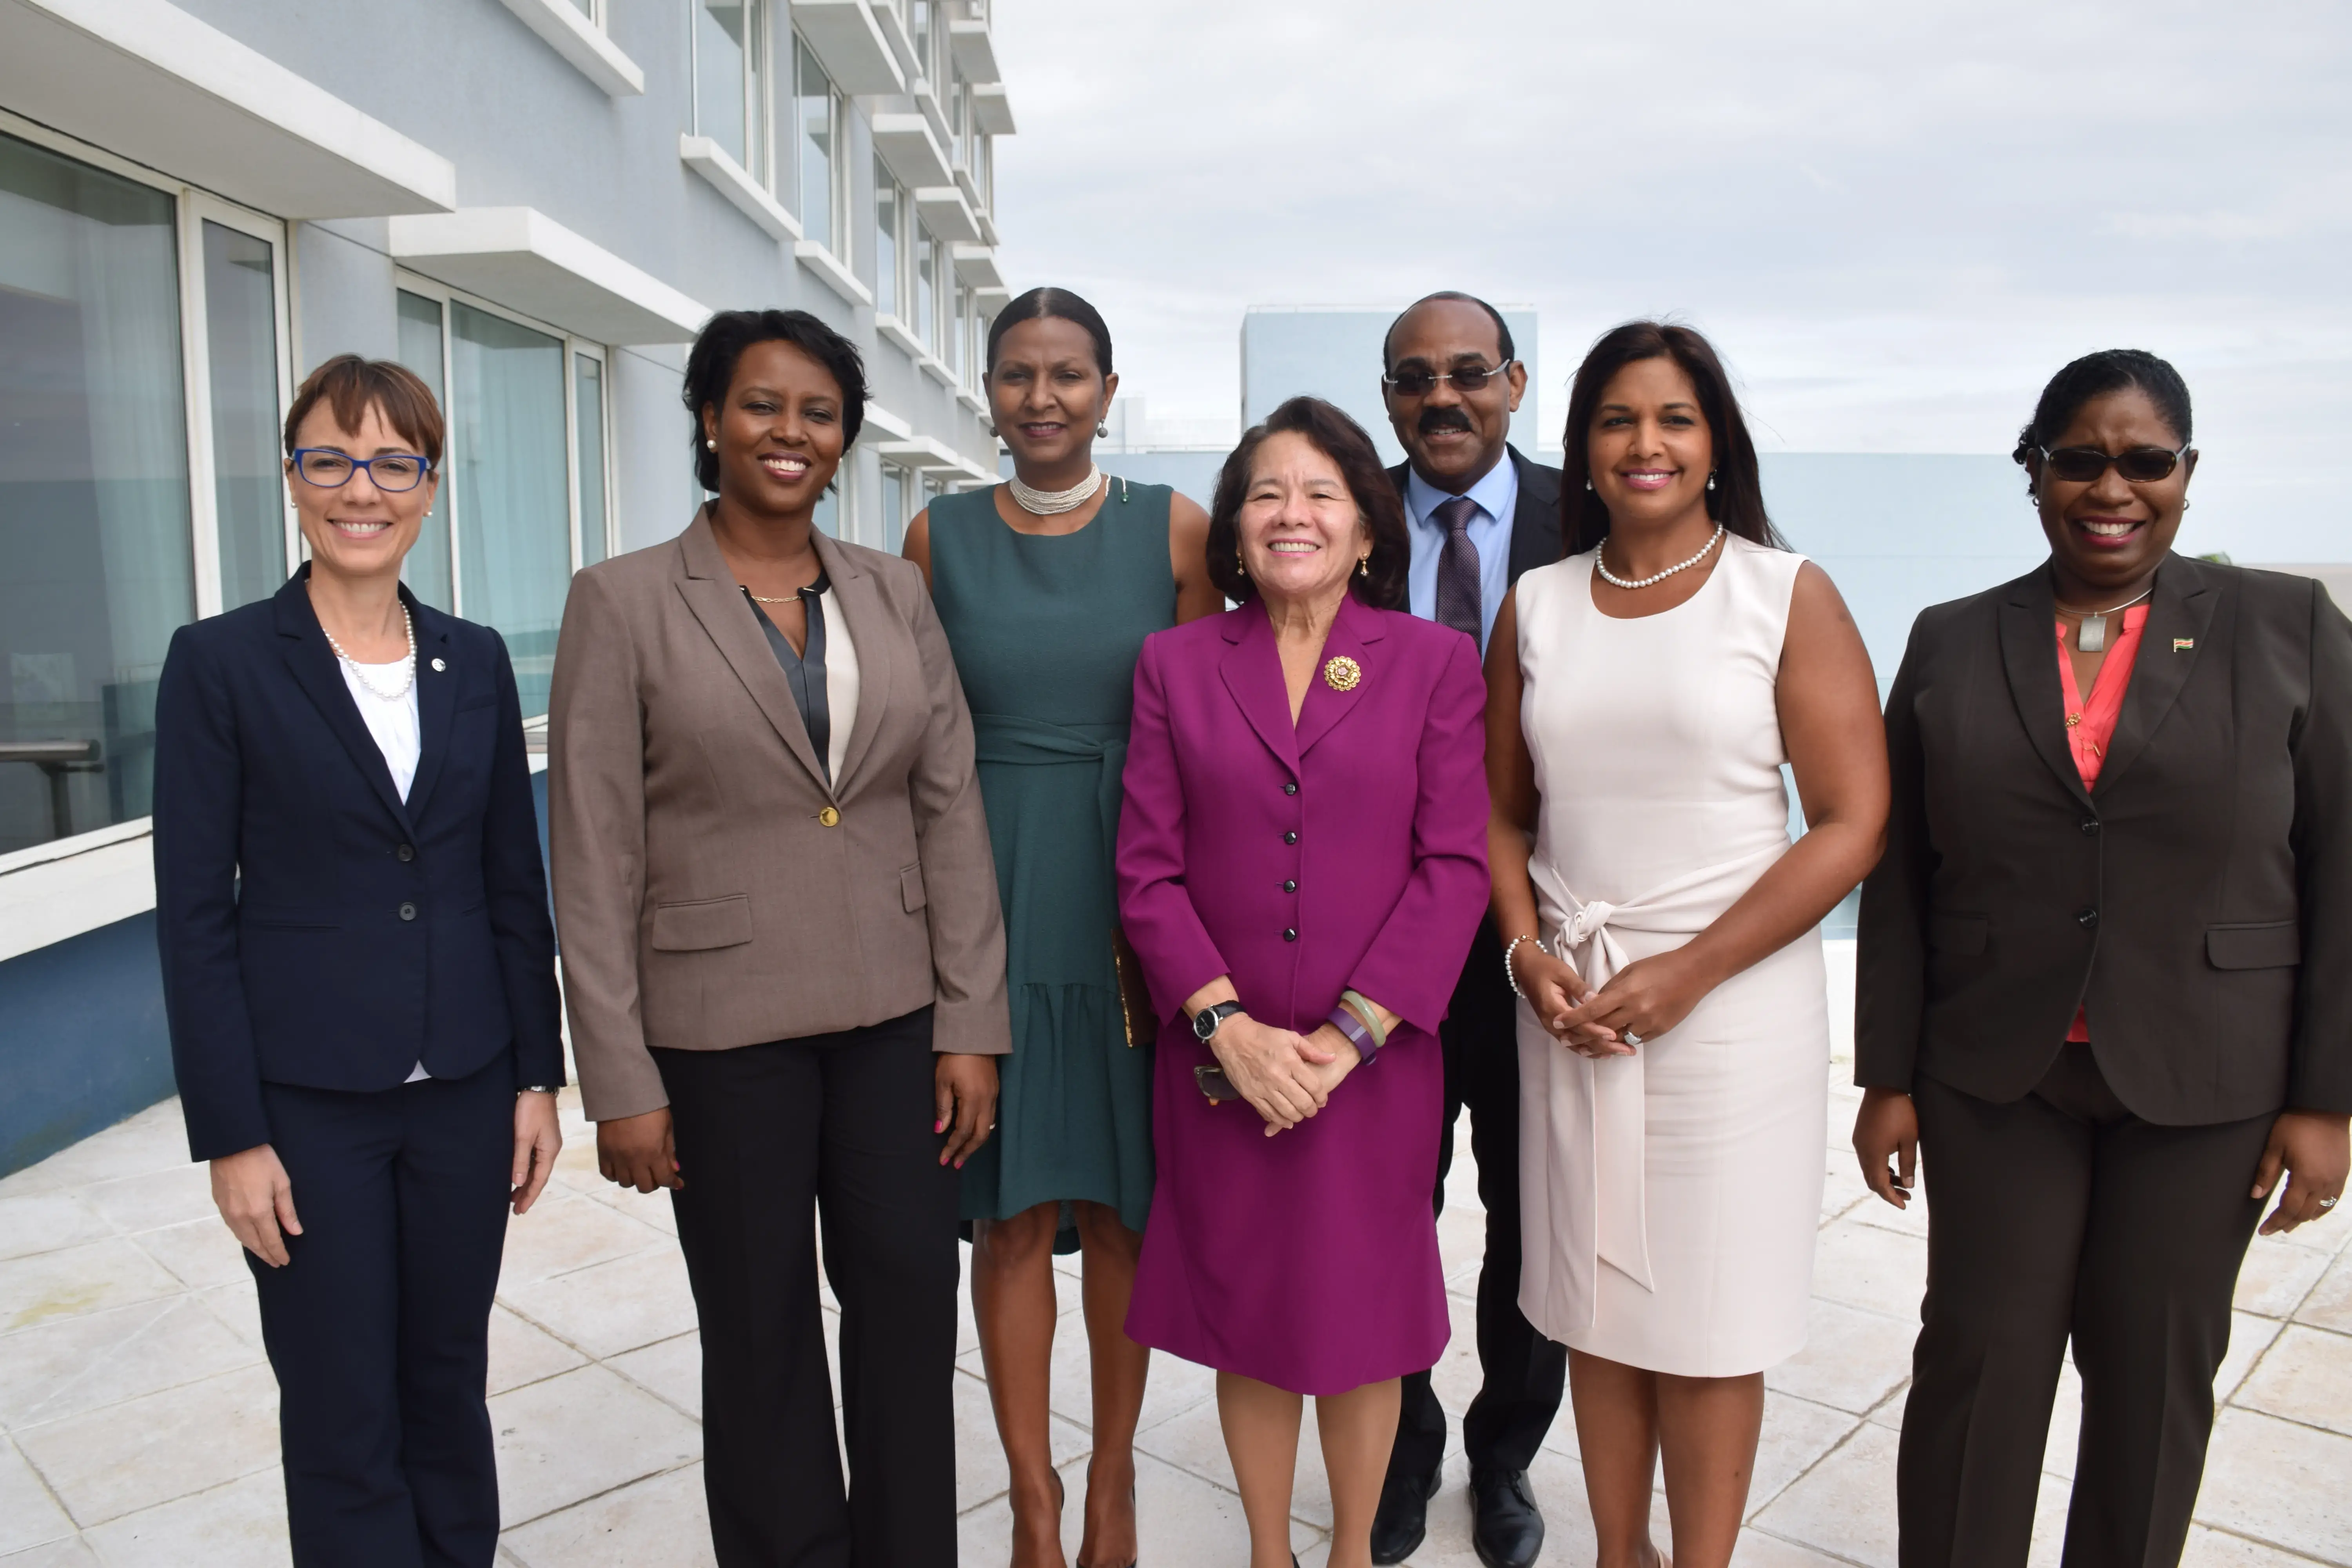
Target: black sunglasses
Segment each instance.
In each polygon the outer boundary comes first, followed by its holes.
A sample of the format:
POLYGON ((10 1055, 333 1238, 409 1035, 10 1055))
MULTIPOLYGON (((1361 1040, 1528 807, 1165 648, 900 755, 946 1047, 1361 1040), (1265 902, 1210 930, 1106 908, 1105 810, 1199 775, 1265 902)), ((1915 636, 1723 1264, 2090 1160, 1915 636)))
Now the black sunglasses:
POLYGON ((2155 483, 2169 478, 2191 448, 2186 444, 2177 451, 2150 447, 2133 447, 2120 454, 2110 454, 2094 447, 2037 448, 2049 476, 2067 482, 2084 483, 2096 481, 2112 464, 2128 483, 2155 483))
POLYGON ((1490 381, 1502 377, 1514 361, 1507 360, 1494 367, 1474 366, 1460 367, 1448 374, 1434 374, 1425 370, 1411 369, 1382 376, 1383 384, 1399 395, 1411 398, 1425 397, 1440 382, 1450 382, 1457 391, 1475 392, 1484 389, 1490 381))

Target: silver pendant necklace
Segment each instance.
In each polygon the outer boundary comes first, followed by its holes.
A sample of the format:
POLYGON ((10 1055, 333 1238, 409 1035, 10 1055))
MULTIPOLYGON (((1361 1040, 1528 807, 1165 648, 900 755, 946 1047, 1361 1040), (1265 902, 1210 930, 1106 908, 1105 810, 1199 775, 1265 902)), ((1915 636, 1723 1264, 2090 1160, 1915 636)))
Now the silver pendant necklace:
POLYGON ((402 610, 407 650, 404 662, 404 676, 399 686, 389 691, 378 686, 366 667, 355 659, 343 649, 331 632, 327 630, 321 622, 321 629, 336 657, 351 667, 362 686, 381 700, 394 701, 405 696, 414 684, 415 674, 415 646, 411 617, 406 605, 403 604, 402 610))
POLYGON ((1041 490, 1026 485, 1015 475, 1007 481, 1017 505, 1033 515, 1050 516, 1069 512, 1085 504, 1105 485, 1105 478, 1098 467, 1090 462, 1088 474, 1078 485, 1057 491, 1041 490))
POLYGON ((2092 653, 2104 651, 2106 646, 2107 617, 2141 602, 2153 595, 2153 584, 2149 587, 2131 599, 2100 611, 2078 612, 2062 605, 2057 606, 2063 613, 2079 616, 2077 644, 2079 651, 2092 653))
POLYGON ((1606 583, 1622 589, 1639 589, 1652 585, 1699 563, 1714 550, 1725 534, 1724 525, 1717 521, 1706 543, 1696 552, 1686 560, 1647 577, 1633 580, 1619 578, 1608 569, 1605 559, 1606 541, 1596 548, 1596 571, 1606 583))

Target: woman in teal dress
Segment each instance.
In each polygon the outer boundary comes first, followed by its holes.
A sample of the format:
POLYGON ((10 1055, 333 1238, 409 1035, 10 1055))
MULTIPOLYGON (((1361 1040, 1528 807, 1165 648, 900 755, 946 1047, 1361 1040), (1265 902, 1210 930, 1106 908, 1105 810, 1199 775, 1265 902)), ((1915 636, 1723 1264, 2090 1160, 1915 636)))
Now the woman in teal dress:
POLYGON ((1132 1444, 1150 1354, 1123 1332, 1152 1182, 1150 1007, 1126 1008, 1118 979, 1113 861, 1137 656, 1147 635, 1223 607, 1205 569, 1206 513, 1172 489, 1101 476, 1091 451, 1117 385, 1108 330, 1093 308, 1068 291, 1042 288, 1011 301, 990 330, 987 384, 996 429, 1015 460, 1013 483, 940 499, 909 523, 904 552, 925 569, 973 718, 982 786, 1005 914, 1013 1052, 1003 1060, 998 1133, 962 1169, 962 1214, 971 1226, 974 1302, 992 1398, 1011 1474, 1014 1568, 1061 1568, 1061 1486, 1050 1455, 1049 1373, 1057 1309, 1052 1255, 1080 1252, 1093 1382, 1093 1436, 1079 1568, 1122 1568, 1137 1558, 1132 1444))

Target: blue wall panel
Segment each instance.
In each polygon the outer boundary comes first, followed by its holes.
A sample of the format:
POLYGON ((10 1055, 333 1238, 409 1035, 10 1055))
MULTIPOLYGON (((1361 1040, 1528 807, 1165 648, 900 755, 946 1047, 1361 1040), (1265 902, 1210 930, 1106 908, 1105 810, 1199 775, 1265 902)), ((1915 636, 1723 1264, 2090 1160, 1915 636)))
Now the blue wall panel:
POLYGON ((0 1174, 20 1169, 174 1093, 152 910, 0 963, 0 1174))

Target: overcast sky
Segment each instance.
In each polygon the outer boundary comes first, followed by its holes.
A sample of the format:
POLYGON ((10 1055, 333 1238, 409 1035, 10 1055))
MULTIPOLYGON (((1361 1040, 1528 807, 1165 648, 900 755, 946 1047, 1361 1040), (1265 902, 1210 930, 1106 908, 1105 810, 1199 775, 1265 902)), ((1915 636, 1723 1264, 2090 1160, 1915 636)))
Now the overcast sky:
POLYGON ((2352 6, 2293 0, 2249 5, 1721 1, 1601 5, 1569 0, 994 0, 994 36, 1020 133, 999 143, 998 208, 1008 284, 1076 287, 1109 318, 1126 391, 1148 398, 1153 416, 1229 416, 1236 410, 1240 317, 1251 304, 1396 305, 1438 287, 1535 306, 1542 320, 1542 444, 1557 443, 1568 375, 1596 332, 1632 315, 1670 312, 1708 332, 1739 377, 1760 444, 1787 450, 2007 452, 2047 375, 2080 352, 2126 344, 2166 354, 2190 380, 2204 456, 2183 544, 2250 560, 2352 560, 2352 6))

